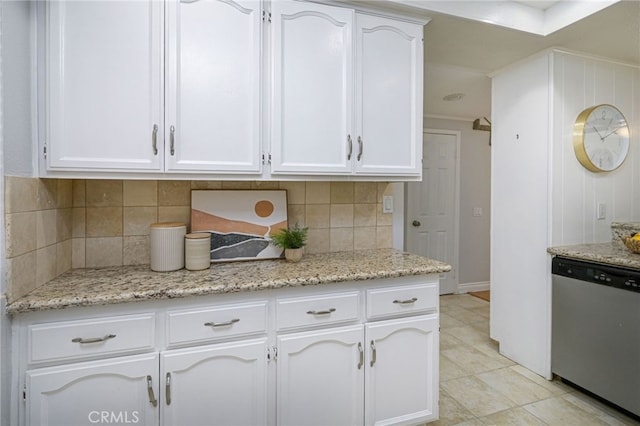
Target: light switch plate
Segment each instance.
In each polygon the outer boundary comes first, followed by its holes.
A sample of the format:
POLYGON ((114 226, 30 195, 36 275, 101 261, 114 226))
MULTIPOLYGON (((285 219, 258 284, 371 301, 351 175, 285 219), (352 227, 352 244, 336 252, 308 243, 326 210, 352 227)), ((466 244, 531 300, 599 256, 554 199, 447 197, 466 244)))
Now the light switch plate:
POLYGON ((598 203, 597 208, 597 220, 602 220, 606 218, 606 204, 602 203, 598 203))
POLYGON ((393 196, 383 196, 383 213, 393 213, 393 196))

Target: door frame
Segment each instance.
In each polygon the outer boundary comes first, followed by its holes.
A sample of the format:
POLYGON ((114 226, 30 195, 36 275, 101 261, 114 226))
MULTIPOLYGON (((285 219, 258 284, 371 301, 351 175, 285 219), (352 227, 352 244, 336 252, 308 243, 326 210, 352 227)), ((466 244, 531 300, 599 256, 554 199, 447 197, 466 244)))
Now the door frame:
MULTIPOLYGON (((423 146, 425 142, 427 134, 439 134, 455 136, 456 140, 455 166, 454 189, 455 193, 454 202, 454 217, 453 236, 454 240, 452 269, 455 279, 453 294, 458 294, 459 290, 459 247, 460 207, 460 165, 461 131, 456 130, 429 128, 423 128, 423 146)), ((404 185, 404 227, 403 237, 404 241, 403 248, 406 252, 407 248, 408 233, 410 228, 408 186, 411 183, 418 183, 416 182, 406 182, 404 185)), ((422 176, 421 185, 426 177, 422 176)), ((423 154, 428 151, 423 148, 423 154)), ((423 161, 421 160, 421 168, 423 161)))

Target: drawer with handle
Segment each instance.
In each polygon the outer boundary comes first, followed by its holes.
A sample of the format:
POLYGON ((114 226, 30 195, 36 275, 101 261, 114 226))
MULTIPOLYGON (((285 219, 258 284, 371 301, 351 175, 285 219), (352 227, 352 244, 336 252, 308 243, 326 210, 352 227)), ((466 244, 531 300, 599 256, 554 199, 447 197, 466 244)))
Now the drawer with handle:
POLYGON ((359 319, 360 305, 359 292, 354 291, 352 292, 334 293, 325 295, 305 297, 283 298, 277 300, 276 305, 276 327, 278 331, 308 327, 320 325, 341 323, 359 319))
POLYGON ((28 363, 33 364, 63 360, 77 360, 102 355, 121 355, 153 349, 155 345, 155 313, 142 314, 69 321, 36 324, 28 326, 28 363))
POLYGON ((438 296, 438 287, 437 282, 432 282, 423 284, 375 289, 369 289, 366 293, 366 311, 368 319, 382 318, 393 316, 436 311, 439 303, 438 296))
POLYGON ((252 303, 227 305, 168 312, 167 337, 168 346, 172 346, 193 343, 200 343, 239 336, 266 333, 267 321, 267 301, 260 301, 252 303))

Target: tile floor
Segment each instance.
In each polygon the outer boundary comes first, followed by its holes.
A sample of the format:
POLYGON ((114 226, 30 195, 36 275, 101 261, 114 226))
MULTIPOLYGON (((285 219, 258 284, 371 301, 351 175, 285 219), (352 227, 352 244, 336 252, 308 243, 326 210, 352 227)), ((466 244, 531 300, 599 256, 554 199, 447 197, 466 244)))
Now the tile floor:
POLYGON ((489 338, 489 302, 465 294, 441 296, 440 373, 440 420, 429 425, 463 425, 467 426, 486 425, 557 425, 561 426, 608 425, 640 425, 637 421, 556 380, 548 381, 500 355, 497 344, 489 338))

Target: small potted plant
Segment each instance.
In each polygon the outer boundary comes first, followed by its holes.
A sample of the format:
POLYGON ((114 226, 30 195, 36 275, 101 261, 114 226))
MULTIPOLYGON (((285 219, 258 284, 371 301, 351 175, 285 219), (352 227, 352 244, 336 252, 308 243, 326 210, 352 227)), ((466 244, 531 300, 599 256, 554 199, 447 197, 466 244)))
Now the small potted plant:
POLYGON ((287 229, 282 229, 271 235, 272 242, 275 246, 284 248, 285 256, 286 261, 295 262, 300 260, 303 252, 303 248, 306 244, 307 238, 308 228, 304 227, 302 228, 296 225, 287 229))

